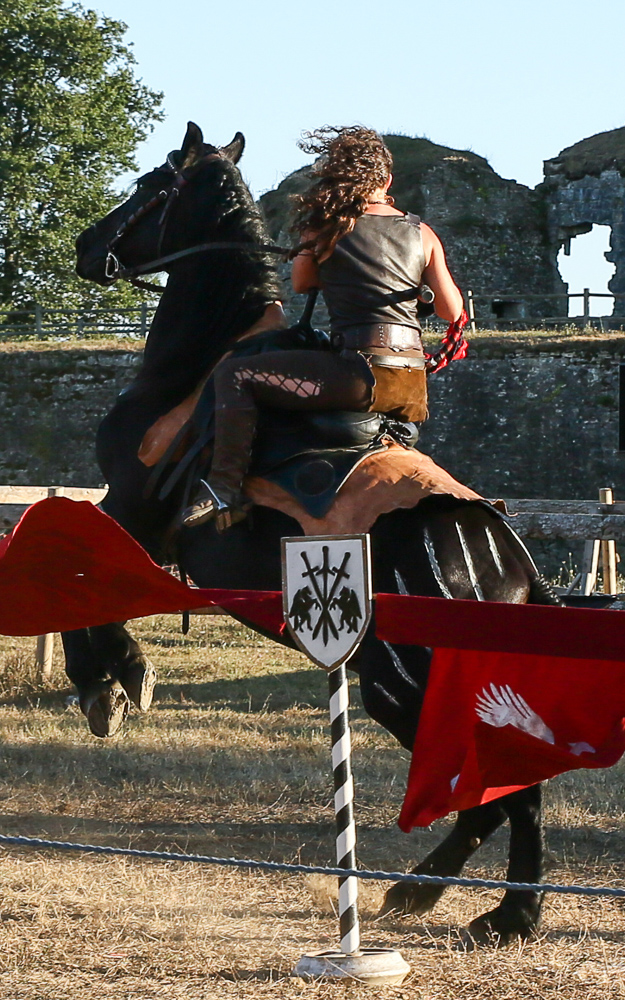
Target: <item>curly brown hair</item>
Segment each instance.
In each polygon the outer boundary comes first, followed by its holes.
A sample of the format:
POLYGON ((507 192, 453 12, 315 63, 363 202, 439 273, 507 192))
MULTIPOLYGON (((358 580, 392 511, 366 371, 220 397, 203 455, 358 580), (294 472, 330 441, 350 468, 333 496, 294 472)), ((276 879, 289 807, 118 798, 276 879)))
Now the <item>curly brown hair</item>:
POLYGON ((298 145, 304 152, 320 156, 313 169, 314 180, 309 190, 295 198, 296 210, 293 229, 301 235, 307 231, 315 233, 316 239, 301 245, 296 249, 311 248, 318 260, 323 260, 331 253, 337 241, 352 230, 358 218, 364 214, 372 193, 385 184, 392 171, 392 155, 377 131, 360 126, 338 127, 324 126, 311 132, 305 132, 298 145))

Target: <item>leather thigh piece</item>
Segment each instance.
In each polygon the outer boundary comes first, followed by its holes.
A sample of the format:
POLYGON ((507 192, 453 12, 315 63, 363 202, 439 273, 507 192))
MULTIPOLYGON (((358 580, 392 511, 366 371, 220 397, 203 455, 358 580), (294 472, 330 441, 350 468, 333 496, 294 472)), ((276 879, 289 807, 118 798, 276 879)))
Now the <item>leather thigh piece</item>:
POLYGON ((224 359, 215 369, 214 378, 217 408, 255 408, 259 405, 280 409, 305 411, 346 410, 367 412, 371 409, 373 380, 367 364, 362 357, 346 358, 332 352, 297 350, 270 352, 250 357, 224 359))
POLYGON ((370 410, 388 414, 401 421, 420 423, 427 419, 427 377, 424 369, 410 368, 394 368, 377 365, 372 368, 375 379, 370 410))

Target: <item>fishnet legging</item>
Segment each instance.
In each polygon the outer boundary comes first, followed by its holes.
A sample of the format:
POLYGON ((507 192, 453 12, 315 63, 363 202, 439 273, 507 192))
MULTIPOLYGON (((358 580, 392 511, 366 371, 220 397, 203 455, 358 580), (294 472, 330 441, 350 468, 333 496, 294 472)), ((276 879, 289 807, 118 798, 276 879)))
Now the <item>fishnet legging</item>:
POLYGON ((278 409, 319 411, 338 410, 367 411, 371 406, 373 380, 363 358, 345 358, 330 352, 300 350, 271 352, 254 357, 225 359, 217 366, 214 377, 217 409, 255 409, 260 405, 278 409))

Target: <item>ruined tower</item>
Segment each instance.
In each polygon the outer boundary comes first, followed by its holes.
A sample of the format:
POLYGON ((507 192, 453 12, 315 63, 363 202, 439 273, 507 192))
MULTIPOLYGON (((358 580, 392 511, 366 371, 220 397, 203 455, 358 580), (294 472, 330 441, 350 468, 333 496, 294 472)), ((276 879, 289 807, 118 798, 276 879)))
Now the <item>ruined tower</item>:
MULTIPOLYGON (((545 161, 544 168, 545 180, 536 190, 545 202, 550 242, 557 253, 562 245, 567 250, 573 237, 590 231, 594 224, 609 226, 611 230, 610 249, 605 258, 616 265, 616 270, 608 285, 611 293, 625 295, 625 127, 590 136, 563 150, 557 157, 545 161)), ((614 316, 625 317, 625 297, 614 299, 614 316)))

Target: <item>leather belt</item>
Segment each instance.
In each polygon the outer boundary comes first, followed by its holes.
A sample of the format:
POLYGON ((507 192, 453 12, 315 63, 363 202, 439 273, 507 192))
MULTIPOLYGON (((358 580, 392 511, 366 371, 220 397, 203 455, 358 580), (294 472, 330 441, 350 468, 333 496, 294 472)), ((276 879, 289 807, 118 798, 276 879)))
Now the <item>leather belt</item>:
POLYGON ((364 354, 370 366, 392 367, 397 368, 425 369, 426 365, 425 357, 413 356, 399 353, 394 355, 372 354, 364 354))
POLYGON ((419 328, 387 323, 370 324, 350 327, 344 331, 331 333, 331 346, 337 350, 353 350, 366 352, 371 349, 385 348, 392 351, 421 350, 421 332, 419 328))

